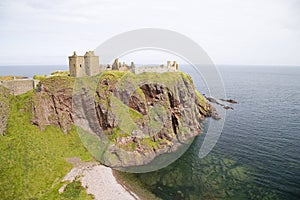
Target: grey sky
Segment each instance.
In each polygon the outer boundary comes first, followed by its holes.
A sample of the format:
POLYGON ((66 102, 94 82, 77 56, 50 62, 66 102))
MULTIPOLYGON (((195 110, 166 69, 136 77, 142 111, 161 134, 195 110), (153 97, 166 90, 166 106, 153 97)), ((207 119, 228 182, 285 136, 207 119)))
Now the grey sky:
MULTIPOLYGON (((68 0, 64 1, 60 0, 45 1, 33 0, 0 0, 0 65, 27 64, 67 64, 66 57, 76 49, 80 55, 86 50, 92 50, 104 41, 114 35, 127 31, 140 28, 166 28, 183 34, 200 44, 216 64, 261 64, 300 65, 300 0, 213 0, 199 1, 153 0, 149 1, 133 0, 68 0)), ((149 54, 139 54, 138 62, 154 62, 149 54)))

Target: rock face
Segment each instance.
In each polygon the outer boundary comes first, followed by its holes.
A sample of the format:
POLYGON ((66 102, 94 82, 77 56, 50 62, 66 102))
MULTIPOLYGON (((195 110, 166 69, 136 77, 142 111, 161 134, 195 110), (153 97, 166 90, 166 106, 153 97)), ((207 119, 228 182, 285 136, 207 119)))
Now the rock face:
POLYGON ((52 78, 45 79, 40 85, 34 95, 33 100, 33 116, 32 123, 38 125, 42 129, 44 129, 46 125, 55 125, 60 127, 64 132, 68 131, 73 123, 72 114, 72 96, 74 79, 67 77, 50 77, 52 78))
POLYGON ((0 135, 5 135, 5 131, 10 111, 9 100, 9 90, 6 88, 0 85, 0 135))
POLYGON ((213 107, 206 101, 206 99, 195 90, 192 80, 189 76, 181 72, 176 72, 159 74, 155 73, 145 73, 137 75, 131 73, 113 72, 104 72, 96 78, 97 85, 93 87, 91 83, 86 79, 76 79, 75 88, 72 95, 72 91, 73 79, 69 78, 46 79, 42 83, 34 98, 34 117, 33 122, 42 128, 46 125, 58 125, 66 132, 73 123, 83 129, 89 137, 93 136, 105 143, 100 156, 98 152, 94 152, 94 156, 104 164, 113 167, 124 167, 144 165, 150 163, 156 156, 169 152, 173 152, 190 139, 201 133, 201 123, 206 117, 211 116, 214 111, 213 107))

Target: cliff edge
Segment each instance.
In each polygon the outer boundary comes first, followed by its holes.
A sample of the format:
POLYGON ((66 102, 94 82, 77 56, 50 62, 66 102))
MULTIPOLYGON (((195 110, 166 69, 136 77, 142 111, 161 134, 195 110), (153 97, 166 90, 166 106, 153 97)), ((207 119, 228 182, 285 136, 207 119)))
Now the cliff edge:
POLYGON ((9 90, 6 88, 0 85, 0 135, 5 135, 5 133, 7 122, 9 115, 10 111, 9 100, 9 90))
POLYGON ((102 163, 114 167, 124 167, 144 165, 149 163, 159 155, 170 152, 176 151, 181 145, 186 143, 190 139, 201 133, 202 128, 201 123, 208 117, 212 116, 215 112, 214 108, 210 105, 204 97, 195 90, 192 79, 187 74, 180 72, 174 72, 158 74, 156 73, 144 73, 137 75, 127 72, 120 72, 108 71, 88 79, 94 81, 87 81, 88 78, 75 79, 71 77, 54 77, 48 78, 41 82, 39 87, 34 95, 33 116, 32 122, 43 129, 47 125, 54 125, 58 126, 65 132, 69 130, 74 123, 90 135, 101 140, 105 137, 107 141, 105 147, 97 159, 100 159, 102 163), (74 85, 79 85, 81 86, 74 89, 74 85), (92 83, 97 83, 92 87, 92 83), (94 88, 92 92, 90 88, 94 88))

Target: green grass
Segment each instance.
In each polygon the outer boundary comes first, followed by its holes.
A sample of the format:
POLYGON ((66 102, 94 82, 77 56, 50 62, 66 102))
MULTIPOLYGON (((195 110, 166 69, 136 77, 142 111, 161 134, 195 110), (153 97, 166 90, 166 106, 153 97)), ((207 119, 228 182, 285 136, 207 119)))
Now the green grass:
POLYGON ((59 199, 63 200, 67 200, 84 199, 93 199, 93 196, 87 194, 85 190, 81 185, 80 181, 75 181, 71 183, 70 183, 66 186, 65 191, 60 195, 59 199))
POLYGON ((54 76, 47 78, 42 81, 41 84, 47 85, 47 86, 51 93, 55 93, 60 90, 69 88, 73 89, 75 79, 74 77, 62 76, 54 76))
POLYGON ((68 76, 69 75, 69 71, 54 71, 56 72, 52 72, 51 75, 54 76, 68 76))
MULTIPOLYGON (((138 128, 134 121, 133 120, 130 115, 130 110, 132 111, 131 114, 132 116, 133 110, 131 109, 122 102, 117 98, 113 96, 111 96, 112 108, 117 120, 118 120, 119 124, 118 125, 122 131, 123 131, 126 133, 131 134, 133 130, 138 130, 138 128)), ((139 117, 137 113, 135 113, 136 116, 134 117, 139 117)))
POLYGON ((38 80, 42 81, 46 79, 48 77, 45 75, 34 75, 33 78, 34 80, 38 80))
MULTIPOLYGON (((66 162, 66 158, 78 156, 84 161, 92 160, 92 158, 83 146, 74 127, 69 133, 65 134, 57 127, 49 126, 43 132, 30 123, 31 115, 31 108, 33 91, 24 94, 16 97, 11 97, 10 102, 11 112, 9 117, 6 131, 7 135, 0 138, 0 193, 1 199, 60 199, 57 189, 62 185, 61 180, 71 169, 72 165, 66 162)), ((89 199, 89 196, 85 195, 84 199, 89 199)))
POLYGON ((145 138, 144 137, 141 141, 141 143, 142 145, 150 148, 157 149, 159 145, 158 142, 155 142, 149 137, 145 138))

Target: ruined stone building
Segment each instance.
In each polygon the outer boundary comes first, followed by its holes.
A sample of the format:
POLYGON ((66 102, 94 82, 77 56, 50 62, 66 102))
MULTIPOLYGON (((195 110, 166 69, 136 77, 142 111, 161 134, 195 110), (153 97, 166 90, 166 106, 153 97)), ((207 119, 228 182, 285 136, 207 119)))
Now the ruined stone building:
POLYGON ((86 52, 84 56, 77 56, 76 52, 74 51, 73 55, 69 57, 69 64, 70 76, 78 77, 91 76, 98 74, 100 72, 99 65, 99 57, 95 55, 93 51, 90 51, 86 52))
POLYGON ((138 74, 146 72, 154 72, 159 73, 170 72, 174 72, 178 71, 178 65, 175 60, 172 65, 171 61, 167 61, 167 66, 163 65, 157 66, 142 66, 135 68, 134 74, 138 74))
POLYGON ((5 88, 9 89, 10 93, 10 94, 14 95, 18 95, 23 94, 35 88, 39 82, 39 80, 35 80, 30 78, 26 78, 18 79, 14 78, 13 80, 0 81, 0 85, 4 86, 5 88))
POLYGON ((102 71, 114 70, 119 71, 130 71, 133 73, 137 74, 147 72, 153 72, 157 73, 172 72, 178 71, 178 65, 175 60, 172 65, 171 61, 167 61, 167 66, 163 65, 157 66, 142 66, 136 67, 134 63, 132 62, 131 61, 131 65, 128 65, 123 62, 123 63, 119 62, 118 58, 115 59, 113 64, 112 65, 108 64, 99 64, 99 56, 95 56, 94 51, 89 51, 83 56, 77 56, 76 52, 74 51, 73 55, 69 57, 69 64, 70 76, 77 77, 81 77, 97 75, 98 74, 102 71))

